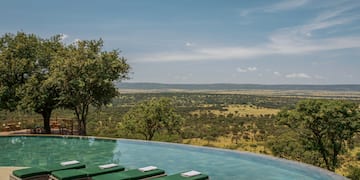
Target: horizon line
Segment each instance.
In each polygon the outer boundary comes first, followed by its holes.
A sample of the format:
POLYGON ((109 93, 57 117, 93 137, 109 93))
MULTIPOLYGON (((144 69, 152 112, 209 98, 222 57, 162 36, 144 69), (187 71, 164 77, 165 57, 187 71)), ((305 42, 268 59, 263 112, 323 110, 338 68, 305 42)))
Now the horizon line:
POLYGON ((230 85, 255 85, 274 86, 289 85, 292 86, 360 86, 360 82, 359 84, 273 84, 249 83, 211 83, 175 83, 157 82, 119 82, 122 83, 141 84, 152 84, 171 85, 225 85, 223 84, 230 85))

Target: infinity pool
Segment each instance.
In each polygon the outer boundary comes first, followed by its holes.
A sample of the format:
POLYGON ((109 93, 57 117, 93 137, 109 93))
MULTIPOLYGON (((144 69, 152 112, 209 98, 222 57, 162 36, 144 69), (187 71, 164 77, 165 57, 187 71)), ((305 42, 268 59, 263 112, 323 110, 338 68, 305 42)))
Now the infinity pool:
POLYGON ((0 166, 30 166, 45 165, 57 162, 72 160, 78 160, 87 164, 95 164, 118 163, 129 168, 136 168, 145 166, 154 165, 165 170, 169 174, 193 169, 208 174, 212 180, 229 180, 252 179, 274 179, 278 180, 285 179, 327 179, 346 179, 343 177, 335 174, 315 167, 295 162, 249 153, 224 150, 212 148, 197 147, 177 144, 152 142, 120 139, 116 140, 76 137, 31 136, 4 136, 0 138, 0 166))

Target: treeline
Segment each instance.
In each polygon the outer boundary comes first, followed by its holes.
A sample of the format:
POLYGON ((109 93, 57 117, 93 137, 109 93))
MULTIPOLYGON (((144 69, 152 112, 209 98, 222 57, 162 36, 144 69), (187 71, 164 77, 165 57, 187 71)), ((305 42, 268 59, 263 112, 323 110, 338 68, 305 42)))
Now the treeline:
POLYGON ((172 84, 150 83, 132 83, 125 82, 117 84, 124 89, 132 89, 155 90, 168 90, 172 89, 187 90, 223 90, 227 91, 232 90, 273 90, 277 91, 282 90, 302 90, 323 91, 360 91, 360 85, 351 85, 353 84, 345 85, 273 85, 251 84, 220 84, 222 83, 214 84, 172 84))
POLYGON ((174 93, 171 92, 167 93, 150 93, 152 94, 144 93, 129 93, 123 94, 118 98, 113 100, 112 104, 120 104, 133 105, 138 102, 146 100, 152 97, 165 97, 175 99, 174 103, 179 107, 198 107, 202 104, 210 104, 216 107, 221 108, 221 106, 233 105, 252 105, 260 107, 271 108, 275 108, 279 109, 283 107, 293 107, 297 102, 304 98, 288 97, 282 97, 262 96, 256 95, 234 94, 228 94, 206 93, 174 93))

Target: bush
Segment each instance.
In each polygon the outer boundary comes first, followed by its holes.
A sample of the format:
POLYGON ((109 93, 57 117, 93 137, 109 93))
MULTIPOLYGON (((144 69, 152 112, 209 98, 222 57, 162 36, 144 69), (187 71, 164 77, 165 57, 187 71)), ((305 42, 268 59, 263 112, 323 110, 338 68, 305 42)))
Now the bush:
POLYGON ((360 168, 358 167, 350 166, 348 170, 349 173, 347 177, 353 180, 360 180, 360 168))
POLYGON ((239 144, 232 144, 230 145, 223 146, 225 147, 223 148, 235 150, 239 148, 240 147, 242 146, 239 144))
POLYGON ((251 139, 248 135, 243 135, 243 137, 242 138, 247 141, 251 139))
POLYGON ((356 154, 356 158, 359 162, 360 158, 360 152, 357 152, 356 154))
POLYGON ((250 144, 250 147, 255 148, 258 146, 255 144, 250 144))

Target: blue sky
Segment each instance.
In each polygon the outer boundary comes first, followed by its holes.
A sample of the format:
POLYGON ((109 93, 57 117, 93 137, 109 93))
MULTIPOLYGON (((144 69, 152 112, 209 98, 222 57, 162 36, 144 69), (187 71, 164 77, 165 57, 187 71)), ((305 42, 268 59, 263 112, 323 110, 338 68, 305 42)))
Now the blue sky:
POLYGON ((241 0, 90 0, 2 0, 0 8, 0 33, 23 31, 29 33, 34 33, 42 37, 47 37, 57 34, 63 34, 63 41, 68 44, 74 42, 78 39, 97 39, 102 38, 105 42, 105 50, 119 49, 132 67, 130 82, 191 83, 244 83, 267 84, 360 84, 360 0, 354 0, 241 0))

